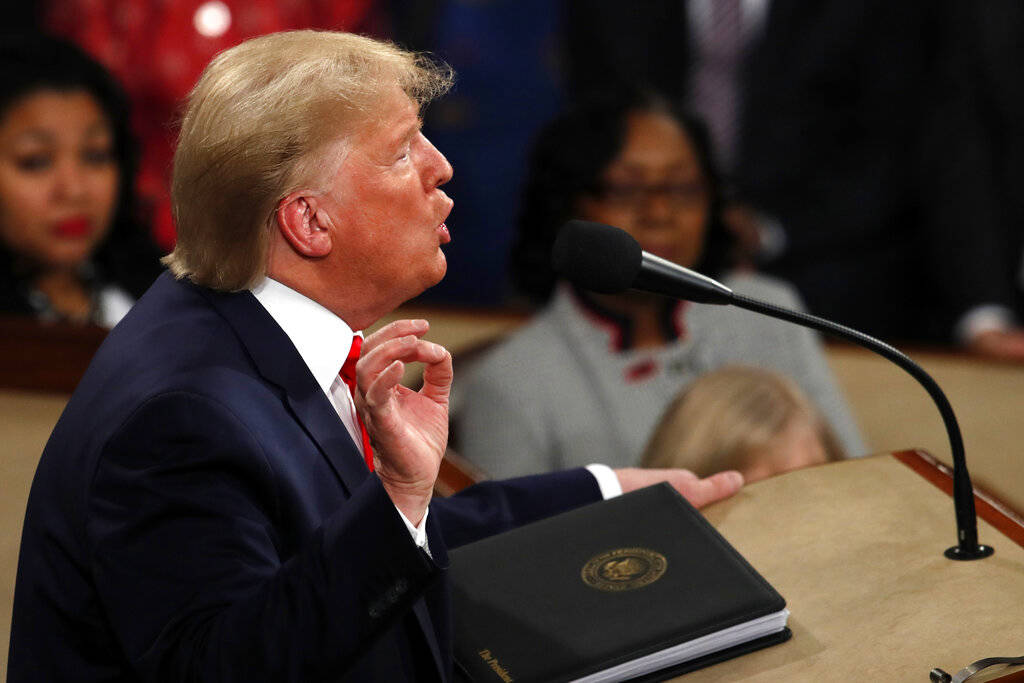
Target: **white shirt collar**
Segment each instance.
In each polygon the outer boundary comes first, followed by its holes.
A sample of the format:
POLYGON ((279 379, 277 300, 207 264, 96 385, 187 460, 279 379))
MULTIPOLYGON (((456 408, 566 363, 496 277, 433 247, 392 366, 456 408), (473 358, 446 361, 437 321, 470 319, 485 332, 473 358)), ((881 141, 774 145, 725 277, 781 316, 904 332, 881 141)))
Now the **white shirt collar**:
POLYGON ((323 391, 328 394, 348 354, 354 335, 362 336, 361 332, 353 332, 347 323, 317 302, 271 278, 265 278, 252 288, 251 292, 289 337, 323 391))

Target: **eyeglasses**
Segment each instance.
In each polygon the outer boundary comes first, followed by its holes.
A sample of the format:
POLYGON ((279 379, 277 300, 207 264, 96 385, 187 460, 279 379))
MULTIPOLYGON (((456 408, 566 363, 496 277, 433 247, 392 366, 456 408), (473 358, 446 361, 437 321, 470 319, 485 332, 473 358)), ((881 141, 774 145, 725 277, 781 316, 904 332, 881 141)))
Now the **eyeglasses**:
POLYGON ((699 207, 707 198, 707 189, 704 182, 698 182, 650 184, 630 183, 606 183, 596 188, 592 195, 599 200, 630 208, 640 208, 660 196, 675 208, 685 209, 699 207))

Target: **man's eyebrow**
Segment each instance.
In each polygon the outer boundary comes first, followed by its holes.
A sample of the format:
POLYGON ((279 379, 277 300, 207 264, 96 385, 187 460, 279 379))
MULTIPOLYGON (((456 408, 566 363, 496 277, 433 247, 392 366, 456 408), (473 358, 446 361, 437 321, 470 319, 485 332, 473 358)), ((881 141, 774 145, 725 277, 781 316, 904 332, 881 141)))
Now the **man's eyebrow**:
POLYGON ((423 124, 422 118, 417 117, 416 121, 410 125, 396 141, 396 145, 403 145, 417 135, 422 130, 423 124))

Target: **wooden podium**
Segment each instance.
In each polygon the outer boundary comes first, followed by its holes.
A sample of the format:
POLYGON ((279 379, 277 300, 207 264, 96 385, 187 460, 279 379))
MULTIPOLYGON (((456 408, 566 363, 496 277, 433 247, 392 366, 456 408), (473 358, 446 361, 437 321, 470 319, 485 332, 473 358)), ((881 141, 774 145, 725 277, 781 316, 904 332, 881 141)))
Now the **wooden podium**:
MULTIPOLYGON (((952 674, 980 658, 1024 656, 1024 524, 1013 513, 976 498, 980 541, 995 548, 993 557, 965 562, 948 560, 942 552, 957 541, 949 476, 925 453, 910 451, 840 462, 796 471, 749 485, 732 498, 703 509, 707 518, 787 600, 793 637, 790 641, 680 677, 687 683, 741 681, 929 681, 929 671, 937 666, 952 674)), ((970 681, 1024 681, 1024 667, 993 667, 972 677, 970 681)))

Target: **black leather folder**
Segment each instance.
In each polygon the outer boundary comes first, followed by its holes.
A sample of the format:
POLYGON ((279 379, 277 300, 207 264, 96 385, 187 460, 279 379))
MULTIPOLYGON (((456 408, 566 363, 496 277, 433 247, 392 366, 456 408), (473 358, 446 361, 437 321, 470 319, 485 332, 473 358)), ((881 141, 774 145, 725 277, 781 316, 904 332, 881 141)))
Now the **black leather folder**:
POLYGON ((462 679, 487 682, 659 680, 789 639, 785 601, 689 503, 667 484, 660 484, 558 515, 451 551, 456 666, 462 679))

